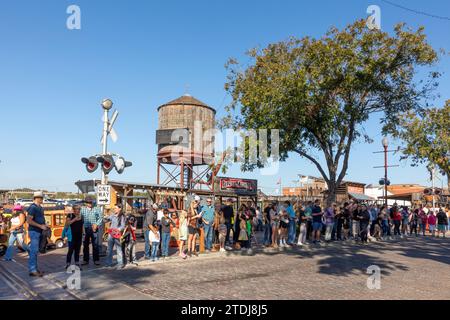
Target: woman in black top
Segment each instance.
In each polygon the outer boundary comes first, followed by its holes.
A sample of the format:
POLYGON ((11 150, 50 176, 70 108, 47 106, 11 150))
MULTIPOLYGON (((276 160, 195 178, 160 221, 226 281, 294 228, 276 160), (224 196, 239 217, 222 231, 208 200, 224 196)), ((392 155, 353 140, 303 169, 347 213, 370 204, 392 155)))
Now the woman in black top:
POLYGON ((74 255, 75 264, 81 269, 81 266, 79 262, 80 250, 82 242, 83 226, 83 219, 81 215, 79 206, 73 206, 73 212, 67 215, 67 220, 66 225, 70 228, 70 232, 71 236, 68 242, 68 251, 66 261, 66 269, 71 265, 72 255, 74 255))

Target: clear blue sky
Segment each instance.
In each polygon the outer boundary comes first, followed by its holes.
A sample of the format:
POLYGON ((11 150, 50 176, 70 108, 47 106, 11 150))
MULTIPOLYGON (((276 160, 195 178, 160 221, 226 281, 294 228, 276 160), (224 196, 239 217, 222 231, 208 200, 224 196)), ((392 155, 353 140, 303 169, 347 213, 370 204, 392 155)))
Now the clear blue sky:
MULTIPOLYGON (((100 152, 101 110, 98 103, 105 97, 111 97, 121 114, 115 127, 121 139, 111 146, 111 150, 123 154, 135 164, 120 177, 113 173, 111 179, 144 182, 156 182, 155 147, 155 130, 157 126, 156 107, 183 94, 188 83, 192 95, 216 108, 219 117, 224 115, 224 106, 229 100, 224 91, 226 76, 224 65, 230 56, 245 62, 244 54, 247 49, 292 37, 320 36, 332 25, 340 27, 366 16, 366 10, 369 4, 378 4, 382 11, 382 28, 390 32, 394 24, 403 21, 414 27, 424 25, 431 44, 437 49, 442 48, 450 50, 450 21, 430 18, 400 9, 379 1, 354 0, 350 1, 263 1, 259 0, 195 1, 126 1, 86 0, 4 1, 0 1, 0 36, 2 47, 0 51, 0 134, 3 140, 0 155, 0 188, 27 187, 74 191, 75 180, 99 177, 86 173, 79 157, 100 152), (66 26, 66 8, 71 4, 80 5, 82 15, 82 30, 68 30, 66 26)), ((383 170, 371 168, 384 162, 381 154, 373 156, 372 152, 381 149, 379 127, 375 120, 367 124, 367 131, 376 141, 371 145, 358 144, 353 148, 347 180, 376 183, 383 170)), ((258 173, 241 173, 237 165, 227 173, 232 176, 257 178, 264 191, 273 193, 280 175, 284 186, 293 185, 297 173, 320 175, 312 164, 293 155, 287 162, 282 164, 279 175, 260 177, 258 173)), ((427 171, 422 167, 412 169, 407 162, 401 162, 400 167, 391 171, 391 182, 396 183, 414 183, 429 184, 427 171)), ((418 1, 394 0, 398 4, 433 14, 450 16, 450 2, 445 0, 418 1)), ((436 101, 437 106, 450 97, 449 57, 445 57, 436 68, 444 73, 439 90, 442 97, 436 101)), ((390 162, 398 164, 398 157, 390 162)))

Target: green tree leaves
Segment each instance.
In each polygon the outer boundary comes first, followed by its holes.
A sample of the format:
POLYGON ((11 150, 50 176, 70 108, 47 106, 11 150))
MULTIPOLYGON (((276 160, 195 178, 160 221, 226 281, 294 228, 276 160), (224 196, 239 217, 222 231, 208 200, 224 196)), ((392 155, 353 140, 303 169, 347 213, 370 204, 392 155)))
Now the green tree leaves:
MULTIPOLYGON (((422 104, 426 101, 437 84, 438 73, 431 73, 427 81, 415 82, 415 76, 419 67, 431 66, 439 59, 434 49, 427 43, 423 28, 414 31, 401 24, 395 27, 393 36, 379 30, 368 30, 365 20, 360 20, 341 30, 332 27, 320 40, 307 37, 300 39, 293 38, 269 45, 263 49, 252 49, 248 53, 252 63, 243 69, 235 59, 227 63, 228 79, 225 87, 233 99, 228 109, 229 115, 221 122, 224 127, 255 129, 280 129, 280 156, 283 161, 291 151, 314 162, 328 184, 330 191, 330 200, 334 199, 335 190, 346 174, 350 152, 353 142, 358 139, 371 140, 365 135, 364 124, 375 113, 382 113, 383 132, 395 132, 404 112, 423 110, 422 104), (326 171, 310 151, 314 149, 322 153, 327 165, 326 171)), ((255 168, 244 164, 243 169, 250 170, 255 168)))
POLYGON ((428 109, 420 113, 410 112, 405 114, 400 123, 399 129, 394 136, 402 139, 406 145, 403 151, 404 157, 412 159, 414 165, 425 162, 429 162, 439 167, 442 173, 446 175, 449 179, 450 185, 450 100, 448 100, 443 108, 434 108, 428 109))

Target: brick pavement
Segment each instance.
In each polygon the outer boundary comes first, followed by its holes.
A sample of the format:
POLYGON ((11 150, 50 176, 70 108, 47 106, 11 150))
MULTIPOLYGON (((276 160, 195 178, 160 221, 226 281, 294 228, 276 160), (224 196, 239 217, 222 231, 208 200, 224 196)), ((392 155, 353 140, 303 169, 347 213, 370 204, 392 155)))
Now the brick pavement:
MULTIPOLYGON (((211 299, 410 299, 450 299, 450 239, 417 238, 412 237, 405 239, 374 243, 364 245, 351 242, 326 244, 290 249, 256 249, 252 255, 247 255, 245 251, 207 254, 184 261, 176 257, 157 262, 143 262, 137 267, 129 267, 120 271, 110 268, 89 266, 82 271, 82 290, 74 292, 79 298, 88 299, 192 299, 196 300, 211 299), (382 274, 380 290, 369 290, 366 285, 368 276, 367 268, 372 265, 380 266, 382 274)), ((63 270, 65 249, 52 251, 40 258, 41 267, 50 273, 45 279, 63 284, 67 276, 63 270)), ((24 265, 27 261, 23 255, 17 257, 17 263, 24 265)), ((137 248, 142 250, 142 243, 137 248)))

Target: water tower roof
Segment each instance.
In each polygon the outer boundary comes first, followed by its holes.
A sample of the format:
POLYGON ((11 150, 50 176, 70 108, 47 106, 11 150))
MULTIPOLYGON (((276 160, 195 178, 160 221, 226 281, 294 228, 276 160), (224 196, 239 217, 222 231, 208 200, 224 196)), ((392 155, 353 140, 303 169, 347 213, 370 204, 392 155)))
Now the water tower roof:
POLYGON ((205 107, 212 110, 212 111, 216 112, 215 109, 209 106, 203 102, 190 95, 186 94, 176 99, 164 104, 159 107, 158 106, 158 110, 163 107, 173 105, 189 105, 196 106, 205 107))

